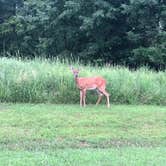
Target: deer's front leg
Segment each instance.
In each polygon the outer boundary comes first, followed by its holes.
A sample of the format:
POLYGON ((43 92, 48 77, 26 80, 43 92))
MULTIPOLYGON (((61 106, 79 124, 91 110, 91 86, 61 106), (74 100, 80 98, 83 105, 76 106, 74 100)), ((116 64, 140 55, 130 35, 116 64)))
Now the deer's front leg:
POLYGON ((83 97, 83 93, 80 89, 80 106, 82 106, 82 105, 83 101, 82 103, 83 97))
POLYGON ((84 89, 83 92, 83 105, 85 108, 86 104, 86 89, 84 89))

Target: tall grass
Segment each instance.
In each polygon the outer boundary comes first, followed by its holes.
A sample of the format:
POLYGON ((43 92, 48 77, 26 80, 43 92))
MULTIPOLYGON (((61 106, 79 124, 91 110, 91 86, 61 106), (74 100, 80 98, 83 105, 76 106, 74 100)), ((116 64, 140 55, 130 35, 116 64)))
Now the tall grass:
MULTIPOLYGON (((41 60, 37 59, 30 61, 24 61, 17 59, 0 58, 0 102, 40 102, 63 103, 79 103, 79 92, 75 85, 75 83, 68 62, 63 62, 63 63, 58 60, 54 61, 48 60, 41 60)), ((123 67, 93 67, 89 65, 80 67, 80 63, 75 63, 74 66, 81 68, 80 76, 90 76, 99 75, 104 77, 107 81, 107 91, 111 94, 110 98, 111 102, 117 103, 140 104, 138 103, 147 104, 157 104, 166 105, 166 72, 156 72, 149 70, 146 68, 142 68, 136 71, 131 71, 127 68, 123 67)), ((96 102, 97 97, 97 93, 95 96, 95 92, 88 92, 88 103, 96 102)))

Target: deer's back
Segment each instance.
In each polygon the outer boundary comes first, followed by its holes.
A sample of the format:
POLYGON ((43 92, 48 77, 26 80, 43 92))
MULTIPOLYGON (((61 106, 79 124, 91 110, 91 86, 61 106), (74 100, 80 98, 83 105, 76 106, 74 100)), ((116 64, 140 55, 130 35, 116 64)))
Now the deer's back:
POLYGON ((77 86, 81 89, 85 89, 83 88, 90 89, 95 89, 102 86, 105 87, 106 81, 103 77, 80 77, 81 78, 78 78, 77 82, 77 86))

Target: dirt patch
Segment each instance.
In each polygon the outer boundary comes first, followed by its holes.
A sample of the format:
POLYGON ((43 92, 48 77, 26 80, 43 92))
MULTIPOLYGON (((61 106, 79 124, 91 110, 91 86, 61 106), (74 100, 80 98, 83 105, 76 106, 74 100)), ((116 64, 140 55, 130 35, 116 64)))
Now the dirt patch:
POLYGON ((100 142, 99 143, 97 146, 97 147, 102 148, 114 147, 118 148, 123 147, 157 147, 166 142, 155 141, 145 140, 135 140, 119 139, 111 139, 113 140, 108 140, 100 142))
POLYGON ((50 140, 38 139, 34 139, 32 140, 19 140, 15 141, 7 140, 1 141, 0 150, 5 149, 12 150, 16 150, 20 149, 25 150, 46 150, 50 149, 50 150, 70 148, 74 149, 85 148, 98 148, 102 149, 111 148, 133 147, 143 147, 152 148, 164 146, 166 145, 166 142, 164 141, 158 142, 154 141, 142 140, 138 141, 138 140, 114 140, 107 140, 98 142, 94 142, 85 140, 76 140, 60 139, 50 140))

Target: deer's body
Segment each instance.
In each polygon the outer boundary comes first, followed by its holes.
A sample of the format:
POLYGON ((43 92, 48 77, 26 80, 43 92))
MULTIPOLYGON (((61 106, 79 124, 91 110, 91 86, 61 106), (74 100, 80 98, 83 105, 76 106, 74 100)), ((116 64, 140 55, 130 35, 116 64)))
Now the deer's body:
POLYGON ((101 100, 103 95, 105 95, 107 99, 107 107, 110 107, 109 98, 109 93, 105 90, 106 88, 106 80, 102 77, 78 77, 79 70, 75 70, 72 67, 72 69, 74 75, 75 81, 77 86, 80 91, 80 106, 84 106, 86 105, 85 101, 86 97, 86 91, 89 90, 96 90, 98 93, 98 99, 96 104, 99 104, 101 100))
POLYGON ((101 86, 106 84, 105 78, 104 80, 102 77, 78 77, 80 78, 75 78, 76 83, 77 87, 81 90, 82 89, 92 90, 96 89, 101 86))

